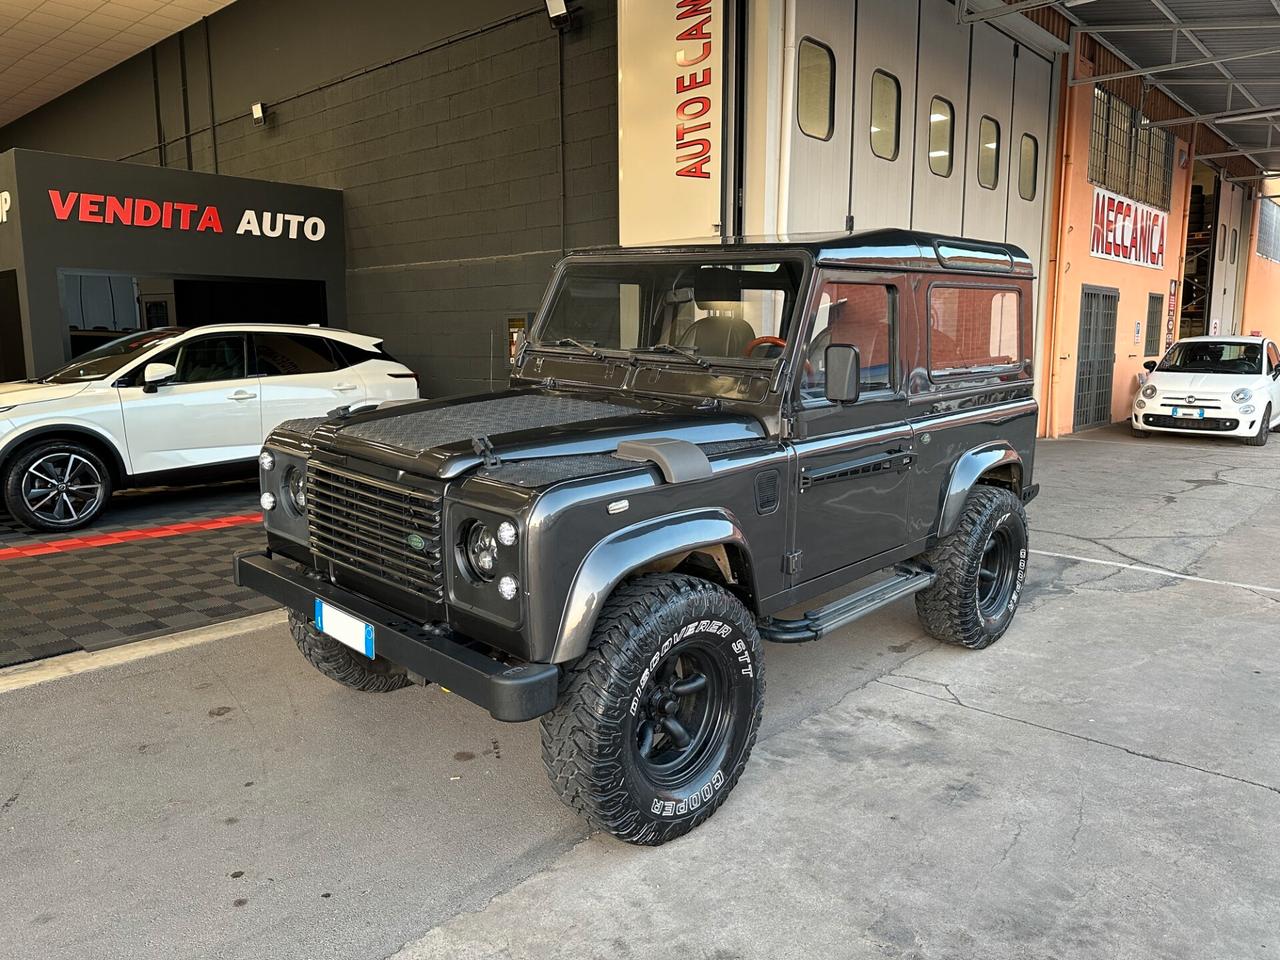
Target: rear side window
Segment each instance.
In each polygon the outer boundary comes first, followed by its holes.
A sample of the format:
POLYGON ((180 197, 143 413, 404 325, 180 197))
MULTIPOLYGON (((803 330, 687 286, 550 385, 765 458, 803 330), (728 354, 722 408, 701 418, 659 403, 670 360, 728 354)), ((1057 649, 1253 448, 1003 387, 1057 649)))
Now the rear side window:
POLYGON ((254 334, 256 347, 258 375, 263 377, 298 375, 331 372, 339 368, 327 338, 295 334, 271 334, 254 334))
POLYGON ((331 339, 330 344, 342 366, 352 366, 369 361, 378 360, 398 362, 382 349, 376 347, 367 349, 351 344, 331 339))
POLYGON ((929 297, 929 347, 931 375, 936 378, 960 376, 972 371, 984 372, 1017 366, 1021 359, 1020 293, 1015 290, 937 285, 931 289, 929 297))

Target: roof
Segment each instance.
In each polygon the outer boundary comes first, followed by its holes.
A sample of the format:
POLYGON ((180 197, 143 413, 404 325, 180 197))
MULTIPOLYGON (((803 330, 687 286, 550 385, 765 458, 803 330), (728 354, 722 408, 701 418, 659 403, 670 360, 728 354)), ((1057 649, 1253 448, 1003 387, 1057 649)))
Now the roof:
POLYGON ((182 336, 222 332, 249 332, 296 333, 320 335, 359 347, 370 348, 383 342, 382 338, 363 335, 345 330, 327 327, 264 323, 228 323, 204 325, 191 328, 185 331, 182 336))
POLYGON ((820 264, 882 269, 949 271, 1002 274, 1029 278, 1033 276, 1033 266, 1026 252, 1013 245, 896 228, 887 228, 842 234, 803 234, 763 237, 708 238, 658 247, 635 247, 585 251, 592 254, 604 253, 615 256, 620 253, 639 255, 698 253, 713 256, 729 250, 767 254, 799 250, 807 251, 820 264))
POLYGON ((1218 336, 1206 335, 1180 338, 1177 343, 1192 342, 1228 343, 1261 344, 1270 338, 1263 336, 1218 336))

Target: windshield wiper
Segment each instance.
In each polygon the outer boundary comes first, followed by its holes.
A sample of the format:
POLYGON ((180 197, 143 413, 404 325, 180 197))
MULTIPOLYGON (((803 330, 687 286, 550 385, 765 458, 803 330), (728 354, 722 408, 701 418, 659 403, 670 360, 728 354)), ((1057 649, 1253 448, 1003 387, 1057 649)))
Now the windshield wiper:
POLYGON ((550 344, 556 347, 575 347, 591 356, 592 358, 601 360, 605 359, 605 355, 594 347, 594 344, 590 344, 571 337, 564 337, 550 344))
POLYGON ((711 364, 690 350, 667 343, 662 343, 643 349, 636 352, 679 355, 695 363, 704 369, 711 370, 711 364))

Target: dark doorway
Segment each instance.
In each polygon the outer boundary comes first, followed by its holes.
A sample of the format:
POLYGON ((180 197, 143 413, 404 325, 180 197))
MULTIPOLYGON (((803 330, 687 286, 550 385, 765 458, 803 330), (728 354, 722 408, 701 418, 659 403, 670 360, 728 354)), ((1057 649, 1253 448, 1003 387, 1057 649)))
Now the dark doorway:
POLYGON ((326 293, 324 281, 278 280, 269 279, 233 280, 199 278, 175 280, 173 284, 176 322, 185 327, 234 322, 255 323, 282 323, 303 325, 327 323, 326 293))
POLYGON ((1074 431, 1110 424, 1115 360, 1116 331, 1119 297, 1118 290, 1085 286, 1082 291, 1074 420, 1074 431))
POLYGON ((0 271, 0 382, 20 380, 26 378, 25 344, 16 271, 0 271))

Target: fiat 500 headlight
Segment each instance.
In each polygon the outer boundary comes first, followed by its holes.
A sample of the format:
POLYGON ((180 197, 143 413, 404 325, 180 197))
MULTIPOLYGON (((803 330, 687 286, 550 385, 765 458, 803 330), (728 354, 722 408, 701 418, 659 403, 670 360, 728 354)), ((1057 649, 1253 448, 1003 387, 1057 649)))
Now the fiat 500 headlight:
POLYGON ((1247 388, 1240 388, 1232 393, 1231 398, 1234 403, 1241 404, 1247 403, 1252 397, 1252 391, 1247 388))
POLYGON ((1157 387, 1153 384, 1146 384, 1141 391, 1142 398, 1151 399, 1155 397, 1157 393, 1157 387))

